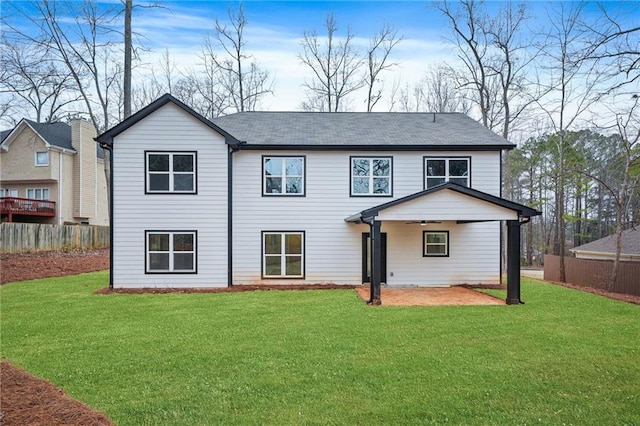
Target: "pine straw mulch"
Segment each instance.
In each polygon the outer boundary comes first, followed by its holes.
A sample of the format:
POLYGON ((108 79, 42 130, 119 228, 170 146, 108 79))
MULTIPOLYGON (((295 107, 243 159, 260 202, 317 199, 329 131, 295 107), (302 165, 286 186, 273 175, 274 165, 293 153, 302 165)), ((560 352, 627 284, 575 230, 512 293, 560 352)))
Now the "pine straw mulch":
POLYGON ((40 379, 13 365, 4 359, 0 364, 0 381, 1 385, 0 398, 0 424, 4 426, 30 426, 43 425, 60 426, 65 425, 100 426, 113 425, 106 415, 93 409, 87 405, 68 396, 61 390, 45 380, 40 379))

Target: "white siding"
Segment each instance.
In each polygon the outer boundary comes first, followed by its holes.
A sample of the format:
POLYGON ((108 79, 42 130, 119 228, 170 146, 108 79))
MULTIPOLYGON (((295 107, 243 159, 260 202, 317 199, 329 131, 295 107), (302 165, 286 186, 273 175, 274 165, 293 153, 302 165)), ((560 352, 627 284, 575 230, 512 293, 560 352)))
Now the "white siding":
POLYGON ((422 220, 426 219, 433 220, 514 220, 518 218, 517 213, 513 211, 482 200, 475 199, 451 190, 443 190, 382 210, 377 217, 381 221, 396 220, 422 220))
MULTIPOLYGON (((368 226, 345 223, 345 218, 362 210, 423 190, 424 182, 423 156, 460 156, 461 152, 393 152, 281 151, 263 152, 246 150, 233 154, 234 181, 233 208, 233 284, 272 283, 292 283, 292 280, 262 280, 261 275, 261 231, 306 231, 306 262, 305 281, 309 283, 328 283, 359 284, 362 280, 362 233, 370 231, 368 226), (262 197, 262 155, 306 155, 306 197, 262 197), (393 156, 393 197, 350 197, 350 156, 393 156)), ((394 277, 389 277, 389 285, 443 285, 466 282, 495 282, 499 280, 499 227, 497 222, 457 225, 453 222, 446 224, 451 233, 452 257, 438 259, 422 257, 422 227, 403 223, 384 222, 382 231, 388 233, 388 271, 394 272, 394 277)), ((499 196, 500 180, 500 156, 498 152, 471 153, 472 186, 476 189, 499 196)))
POLYGON ((114 143, 114 277, 114 287, 227 287, 227 147, 223 137, 170 102, 116 137, 114 143), (198 232, 197 251, 197 274, 145 274, 145 230, 194 230, 198 232), (145 154, 146 150, 171 151, 197 151, 197 194, 145 194, 145 154))
POLYGON ((387 233, 387 284, 391 286, 438 286, 460 284, 494 284, 500 282, 499 222, 459 224, 452 222, 445 222, 423 226, 419 224, 407 224, 403 222, 383 222, 382 231, 387 233), (425 230, 442 231, 449 231, 449 257, 423 257, 423 234, 425 230))

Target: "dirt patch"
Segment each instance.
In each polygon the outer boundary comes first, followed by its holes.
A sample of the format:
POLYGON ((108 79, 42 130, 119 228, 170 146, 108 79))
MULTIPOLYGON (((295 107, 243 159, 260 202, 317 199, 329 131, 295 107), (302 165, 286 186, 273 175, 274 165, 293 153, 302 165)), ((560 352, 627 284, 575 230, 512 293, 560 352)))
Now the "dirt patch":
MULTIPOLYGON (((385 287, 381 288, 381 294, 382 306, 440 306, 463 305, 504 305, 505 301, 486 294, 475 291, 470 288, 459 286, 444 288, 435 288, 415 287, 393 288, 385 287)), ((370 291, 368 286, 361 286, 356 288, 357 292, 363 300, 369 300, 370 291)))
POLYGON ((98 250, 68 251, 57 251, 20 254, 6 254, 0 255, 0 284, 35 279, 71 275, 109 269, 109 249, 100 249, 98 250))
POLYGON ((272 291, 295 290, 323 290, 346 289, 352 289, 357 287, 353 285, 327 284, 315 284, 301 285, 297 284, 295 285, 236 285, 231 287, 215 288, 143 288, 133 289, 127 288, 111 289, 107 287, 96 290, 94 294, 162 294, 177 293, 181 294, 194 293, 231 293, 255 291, 272 291))
POLYGON ((63 390, 46 381, 33 376, 6 361, 1 361, 0 366, 0 375, 1 385, 0 400, 1 404, 0 423, 5 426, 22 425, 80 425, 91 426, 114 425, 104 414, 93 409, 87 405, 66 395, 63 390))

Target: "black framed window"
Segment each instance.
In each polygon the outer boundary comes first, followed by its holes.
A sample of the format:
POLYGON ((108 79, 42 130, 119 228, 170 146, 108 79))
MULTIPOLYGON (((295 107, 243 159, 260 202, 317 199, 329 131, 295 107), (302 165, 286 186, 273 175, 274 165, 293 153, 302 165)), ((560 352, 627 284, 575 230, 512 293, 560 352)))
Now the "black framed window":
POLYGON ((180 193, 189 194, 196 193, 196 181, 197 161, 195 152, 146 152, 146 193, 180 193))
POLYGON ((446 182, 453 182, 470 188, 470 165, 471 161, 470 157, 451 157, 447 158, 425 157, 425 189, 439 185, 446 182))
POLYGON ((350 157, 351 191, 351 196, 392 196, 392 157, 350 157))
POLYGON ((304 263, 305 235, 303 231, 287 231, 283 232, 265 231, 262 234, 263 253, 262 268, 264 278, 304 278, 304 263))
POLYGON ((428 230, 423 232, 423 257, 449 257, 449 231, 434 231, 428 230))
POLYGON ((305 196, 305 156, 263 156, 262 164, 263 174, 263 196, 305 196))
POLYGON ((197 231, 146 231, 146 273, 195 273, 197 269, 196 266, 197 253, 196 249, 197 243, 197 231))

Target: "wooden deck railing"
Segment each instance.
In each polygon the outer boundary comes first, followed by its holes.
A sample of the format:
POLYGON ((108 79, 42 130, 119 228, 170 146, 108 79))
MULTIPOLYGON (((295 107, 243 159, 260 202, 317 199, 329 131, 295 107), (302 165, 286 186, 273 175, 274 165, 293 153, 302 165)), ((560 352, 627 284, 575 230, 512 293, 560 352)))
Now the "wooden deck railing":
POLYGON ((43 216, 52 217, 56 215, 55 201, 29 199, 13 197, 2 197, 0 200, 0 214, 4 214, 8 215, 8 221, 12 223, 12 215, 43 216))

